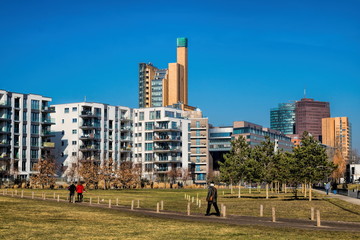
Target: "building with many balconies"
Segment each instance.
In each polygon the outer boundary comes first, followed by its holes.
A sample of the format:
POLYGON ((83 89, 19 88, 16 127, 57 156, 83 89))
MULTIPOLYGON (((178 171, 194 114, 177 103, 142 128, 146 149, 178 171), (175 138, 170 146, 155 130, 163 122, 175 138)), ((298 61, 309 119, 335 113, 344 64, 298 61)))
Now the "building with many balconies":
POLYGON ((135 164, 141 167, 142 178, 145 178, 151 181, 178 181, 188 172, 190 161, 190 120, 182 116, 184 111, 170 107, 157 107, 155 108, 146 108, 134 109, 134 146, 133 151, 135 164))
POLYGON ((34 166, 40 158, 45 158, 50 157, 55 146, 51 139, 53 135, 51 131, 51 126, 53 122, 50 117, 50 113, 54 112, 53 108, 49 107, 49 103, 52 99, 44 96, 33 94, 24 94, 0 90, 0 178, 4 179, 9 178, 15 178, 28 179, 30 175, 34 172, 34 166))
POLYGON ((77 164, 80 161, 92 161, 99 164, 105 160, 112 159, 115 163, 119 164, 123 161, 131 161, 132 155, 132 109, 127 107, 113 106, 101 103, 80 102, 74 103, 53 105, 56 111, 51 114, 55 122, 53 129, 56 135, 55 140, 57 147, 57 158, 65 167, 69 167, 73 164, 77 164))

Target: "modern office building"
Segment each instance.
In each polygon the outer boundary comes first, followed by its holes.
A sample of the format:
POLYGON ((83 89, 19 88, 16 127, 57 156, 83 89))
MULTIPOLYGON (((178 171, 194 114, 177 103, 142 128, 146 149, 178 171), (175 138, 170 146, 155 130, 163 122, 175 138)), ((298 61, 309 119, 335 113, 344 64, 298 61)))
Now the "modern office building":
POLYGON ((157 68, 151 64, 141 63, 139 65, 139 108, 154 107, 168 106, 179 103, 188 104, 188 49, 187 38, 177 38, 177 63, 168 63, 168 69, 161 69, 157 68))
POLYGON ((142 177, 152 181, 179 181, 184 174, 188 173, 190 161, 190 120, 183 117, 184 111, 170 107, 158 107, 154 108, 144 108, 134 109, 134 146, 133 150, 134 158, 134 163, 141 166, 142 177))
POLYGON ((278 149, 282 149, 284 151, 292 151, 293 145, 291 138, 287 136, 281 132, 269 128, 265 128, 259 125, 244 121, 237 121, 233 123, 233 133, 232 137, 236 138, 239 136, 244 136, 246 140, 252 148, 253 147, 259 145, 263 140, 264 142, 266 136, 270 137, 270 140, 278 143, 278 149))
POLYGON ((191 121, 190 128, 190 137, 191 141, 190 150, 190 158, 191 166, 190 171, 196 184, 205 184, 207 181, 208 175, 212 173, 213 167, 209 157, 209 129, 208 118, 203 117, 202 113, 198 108, 194 111, 184 111, 183 115, 191 121))
POLYGON ((306 131, 313 135, 315 139, 321 141, 322 127, 322 118, 330 118, 330 106, 329 102, 314 101, 314 99, 304 98, 296 102, 295 117, 296 121, 295 125, 296 129, 296 134, 302 135, 304 131, 306 131))
POLYGON ((53 108, 49 107, 49 103, 52 99, 44 96, 33 94, 24 94, 0 90, 0 178, 15 178, 28 179, 34 171, 34 165, 42 158, 52 157, 52 149, 54 149, 54 144, 50 138, 52 137, 51 126, 53 122, 50 117, 50 113, 54 112, 53 108))
POLYGON ((326 145, 334 148, 339 150, 344 158, 348 163, 350 155, 352 149, 351 134, 351 124, 349 121, 348 117, 336 117, 332 118, 322 118, 322 143, 326 145))
POLYGON ((233 131, 233 127, 231 126, 227 126, 215 127, 211 126, 209 129, 209 146, 210 160, 208 161, 212 162, 213 166, 213 170, 215 175, 219 173, 219 162, 224 162, 224 154, 229 153, 231 149, 231 138, 233 131))
POLYGON ((111 158, 118 164, 124 161, 131 161, 132 155, 132 109, 120 106, 110 106, 109 104, 85 102, 53 105, 55 112, 51 113, 51 117, 56 121, 53 127, 55 134, 54 140, 57 147, 57 159, 66 167, 70 167, 80 161, 92 161, 98 164, 111 158))
POLYGON ((285 134, 294 134, 295 132, 295 102, 291 102, 293 103, 282 103, 278 104, 278 107, 274 108, 271 109, 270 114, 270 128, 281 132, 285 134))

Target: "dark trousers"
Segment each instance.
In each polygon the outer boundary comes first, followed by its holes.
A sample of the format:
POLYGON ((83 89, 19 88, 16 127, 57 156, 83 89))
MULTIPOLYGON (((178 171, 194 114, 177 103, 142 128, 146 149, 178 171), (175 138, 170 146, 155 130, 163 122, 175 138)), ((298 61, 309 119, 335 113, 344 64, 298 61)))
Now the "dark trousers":
POLYGON ((74 192, 70 192, 69 197, 69 202, 72 202, 72 200, 75 194, 74 192))
POLYGON ((77 193, 78 202, 82 202, 83 198, 83 193, 77 193))
POLYGON ((206 214, 209 215, 210 213, 211 205, 213 205, 215 209, 217 215, 220 215, 220 211, 219 210, 216 202, 213 202, 209 201, 208 204, 206 214))

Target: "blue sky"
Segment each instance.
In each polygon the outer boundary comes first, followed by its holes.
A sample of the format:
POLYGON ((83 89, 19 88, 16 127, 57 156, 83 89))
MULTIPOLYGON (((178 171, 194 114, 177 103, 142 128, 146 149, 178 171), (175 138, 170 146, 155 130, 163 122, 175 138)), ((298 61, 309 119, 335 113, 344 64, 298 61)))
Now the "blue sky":
POLYGON ((42 94, 53 98, 53 103, 81 101, 87 96, 87 100, 137 108, 138 62, 151 62, 156 66, 166 68, 168 62, 176 62, 176 37, 189 37, 189 103, 200 108, 214 125, 228 125, 237 120, 246 120, 269 127, 269 110, 278 103, 301 99, 306 87, 307 97, 331 102, 331 116, 348 116, 353 126, 353 147, 360 150, 360 13, 360 2, 356 0, 338 1, 325 0, 279 1, 242 0, 230 1, 89 1, 0 1, 0 89, 18 92, 42 94))

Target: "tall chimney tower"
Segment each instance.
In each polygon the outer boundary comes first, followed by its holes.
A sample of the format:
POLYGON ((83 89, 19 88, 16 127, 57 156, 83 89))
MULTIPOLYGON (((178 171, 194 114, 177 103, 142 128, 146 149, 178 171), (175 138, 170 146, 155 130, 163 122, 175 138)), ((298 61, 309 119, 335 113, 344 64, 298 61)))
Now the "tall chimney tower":
POLYGON ((180 66, 180 83, 179 81, 180 89, 180 98, 184 104, 188 105, 188 52, 187 45, 188 47, 188 42, 187 38, 177 38, 177 62, 180 66))

